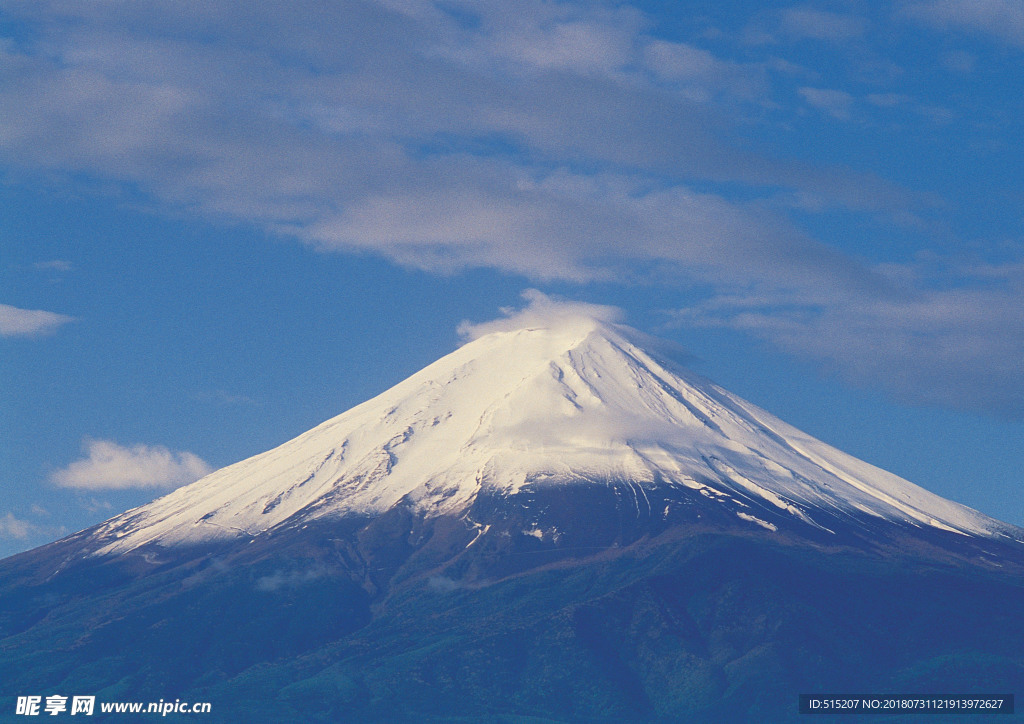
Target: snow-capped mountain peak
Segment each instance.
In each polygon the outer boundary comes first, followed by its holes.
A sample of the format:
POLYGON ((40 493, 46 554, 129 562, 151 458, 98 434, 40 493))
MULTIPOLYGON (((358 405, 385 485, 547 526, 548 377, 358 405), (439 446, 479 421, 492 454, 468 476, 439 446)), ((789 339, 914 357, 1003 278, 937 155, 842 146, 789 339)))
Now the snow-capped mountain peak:
POLYGON ((629 482, 638 511, 652 504, 646 493, 656 486, 673 486, 734 511, 737 519, 774 531, 778 515, 831 533, 827 519, 878 519, 970 535, 1010 537, 1011 528, 832 448, 715 385, 644 350, 644 336, 592 310, 558 308, 558 312, 477 330, 476 338, 382 394, 269 451, 213 473, 154 502, 111 519, 96 532, 98 553, 124 552, 148 543, 168 545, 261 534, 276 527, 347 514, 380 514, 397 505, 410 505, 426 517, 464 514, 481 493, 512 496, 524 490, 575 483, 629 482))

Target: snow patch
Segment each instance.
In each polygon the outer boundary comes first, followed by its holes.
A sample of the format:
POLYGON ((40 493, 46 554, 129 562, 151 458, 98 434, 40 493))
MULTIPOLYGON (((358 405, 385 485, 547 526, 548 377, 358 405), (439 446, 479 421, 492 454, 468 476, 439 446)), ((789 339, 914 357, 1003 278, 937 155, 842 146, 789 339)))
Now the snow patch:
POLYGON ((774 524, 767 522, 756 517, 742 512, 737 512, 736 515, 740 518, 747 521, 752 522, 764 528, 773 532, 775 532, 779 529, 774 524))

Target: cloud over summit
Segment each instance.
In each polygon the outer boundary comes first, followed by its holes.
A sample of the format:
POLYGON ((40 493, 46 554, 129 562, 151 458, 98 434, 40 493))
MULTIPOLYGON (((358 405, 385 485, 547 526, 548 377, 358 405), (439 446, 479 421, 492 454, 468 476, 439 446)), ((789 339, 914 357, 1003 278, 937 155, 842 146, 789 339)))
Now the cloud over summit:
POLYGON ((547 328, 558 328, 564 326, 589 325, 596 323, 614 324, 624 321, 624 311, 616 307, 561 299, 549 296, 535 289, 528 289, 521 294, 526 304, 522 309, 502 308, 503 318, 476 324, 465 321, 459 325, 458 334, 466 341, 474 340, 491 333, 512 331, 534 327, 547 328))

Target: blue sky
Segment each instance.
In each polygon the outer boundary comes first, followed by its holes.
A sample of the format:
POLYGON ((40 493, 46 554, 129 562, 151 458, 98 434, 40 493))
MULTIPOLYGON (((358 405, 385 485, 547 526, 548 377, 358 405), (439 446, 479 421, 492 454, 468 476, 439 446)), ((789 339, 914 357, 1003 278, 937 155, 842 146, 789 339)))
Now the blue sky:
POLYGON ((0 7, 0 552, 13 553, 92 524, 218 467, 267 449, 377 393, 457 346, 459 322, 493 319, 528 289, 623 309, 630 324, 686 346, 695 369, 812 434, 938 493, 1024 526, 1024 186, 1022 182, 1024 7, 1015 0, 772 3, 646 2, 635 3, 388 0, 278 3, 7 0, 0 7))

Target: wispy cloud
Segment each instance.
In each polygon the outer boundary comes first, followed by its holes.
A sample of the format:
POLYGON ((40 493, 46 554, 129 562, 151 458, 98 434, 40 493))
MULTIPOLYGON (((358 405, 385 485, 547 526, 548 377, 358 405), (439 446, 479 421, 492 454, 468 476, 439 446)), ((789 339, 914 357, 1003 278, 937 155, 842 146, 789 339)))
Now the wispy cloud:
POLYGON ((956 278, 973 280, 950 287, 922 278, 921 265, 894 265, 879 271, 901 281, 884 296, 806 289, 792 295, 724 295, 678 312, 676 322, 690 326, 729 327, 756 335, 799 357, 815 360, 825 368, 860 386, 885 389, 907 402, 1024 420, 1024 264, 1014 262, 972 270, 958 269, 956 278))
POLYGON ((521 294, 527 305, 522 309, 502 308, 503 318, 477 324, 465 321, 460 324, 458 330, 459 336, 468 341, 492 333, 510 331, 532 327, 558 327, 568 324, 576 324, 583 320, 595 320, 611 323, 622 322, 624 315, 623 311, 616 307, 564 300, 552 297, 534 289, 528 289, 521 294))
POLYGON ((294 589, 306 586, 328 576, 330 572, 325 566, 315 564, 305 569, 277 570, 270 574, 259 577, 255 583, 255 590, 263 592, 273 592, 282 589, 294 589))
POLYGON ((51 333, 63 325, 73 321, 73 317, 47 311, 23 309, 0 303, 0 336, 8 337, 19 336, 39 336, 51 333))
POLYGON ((710 52, 690 44, 660 40, 652 40, 644 47, 644 60, 657 79, 666 83, 676 84, 678 90, 694 101, 705 102, 724 95, 746 100, 767 102, 770 97, 770 82, 766 65, 757 63, 739 63, 719 58, 710 52))
MULTIPOLYGON (((0 539, 11 539, 19 541, 25 541, 31 538, 52 538, 67 533, 66 527, 49 524, 41 524, 28 519, 19 518, 11 512, 6 512, 0 518, 0 539)), ((36 511, 37 506, 33 506, 32 514, 39 515, 43 514, 36 511)))
POLYGON ((903 94, 891 93, 876 93, 867 95, 866 100, 873 105, 884 108, 891 108, 907 104, 912 101, 909 97, 903 94))
POLYGON ((808 104, 817 109, 822 111, 839 120, 849 120, 854 103, 854 99, 852 95, 844 91, 833 89, 827 89, 807 87, 802 87, 797 90, 808 104))
POLYGON ((58 259, 56 260, 52 260, 34 263, 33 268, 43 271, 66 272, 71 271, 74 267, 70 261, 58 259))
POLYGON ((794 7, 782 11, 780 25, 783 33, 791 37, 830 41, 847 40, 859 37, 866 31, 867 24, 864 19, 856 16, 839 14, 808 7, 794 7))
POLYGON ((86 440, 84 446, 86 457, 73 462, 65 468, 54 471, 50 477, 51 481, 62 487, 92 490, 140 488, 172 488, 192 482, 212 472, 212 467, 191 452, 174 452, 162 446, 135 445, 128 447, 107 440, 86 440))
POLYGON ((960 30, 989 35, 1012 45, 1024 46, 1024 5, 1018 0, 928 0, 924 2, 912 2, 906 6, 905 11, 911 17, 937 27, 960 30))
MULTIPOLYGON (((341 231, 327 246, 369 248, 406 263, 434 266, 491 265, 494 257, 480 225, 507 232, 505 245, 519 244, 518 230, 532 227, 572 262, 578 239, 567 225, 546 222, 534 202, 520 207, 517 185, 559 169, 598 168, 630 178, 652 176, 685 192, 693 178, 775 187, 813 188, 842 204, 889 205, 893 189, 869 177, 778 160, 737 147, 708 129, 727 129, 748 113, 736 104, 750 103, 753 114, 772 99, 769 64, 732 61, 697 46, 650 36, 644 15, 628 8, 525 2, 512 13, 504 3, 478 3, 450 15, 437 5, 335 6, 310 17, 302 7, 222 5, 201 9, 113 2, 98 8, 58 2, 44 2, 19 9, 46 34, 45 52, 11 44, 0 49, 11 76, 0 92, 0 154, 16 166, 90 173, 134 184, 166 203, 207 214, 247 220, 318 243, 331 225, 341 231), (386 212, 396 235, 368 231, 360 221, 386 212), (441 196, 440 212, 410 231, 410 222, 436 203, 441 196), (212 33, 231 41, 212 45, 188 39, 212 33)), ((524 262, 524 271, 577 279, 580 270, 540 260, 524 262)))
POLYGON ((37 532, 38 527, 29 521, 17 518, 10 512, 8 512, 0 518, 0 537, 11 538, 22 540, 37 532))

